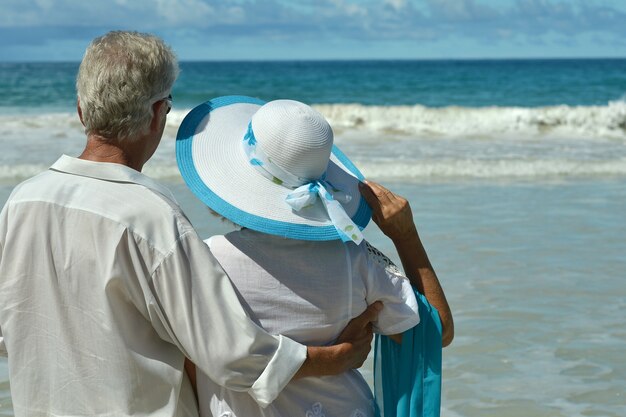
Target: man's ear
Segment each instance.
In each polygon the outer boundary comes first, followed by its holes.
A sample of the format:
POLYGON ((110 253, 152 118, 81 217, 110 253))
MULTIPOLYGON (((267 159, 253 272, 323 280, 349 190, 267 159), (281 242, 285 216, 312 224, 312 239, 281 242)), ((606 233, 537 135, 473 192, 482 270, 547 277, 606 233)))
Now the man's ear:
POLYGON ((164 100, 159 100, 152 105, 152 109, 153 113, 152 118, 150 124, 150 130, 152 131, 156 131, 160 129, 161 127, 160 122, 161 124, 161 117, 160 112, 162 111, 162 107, 163 105, 167 105, 164 100))
POLYGON ((80 103, 80 98, 77 98, 77 112, 79 116, 80 122, 81 120, 81 124, 85 125, 83 121, 82 108, 81 110, 80 103))

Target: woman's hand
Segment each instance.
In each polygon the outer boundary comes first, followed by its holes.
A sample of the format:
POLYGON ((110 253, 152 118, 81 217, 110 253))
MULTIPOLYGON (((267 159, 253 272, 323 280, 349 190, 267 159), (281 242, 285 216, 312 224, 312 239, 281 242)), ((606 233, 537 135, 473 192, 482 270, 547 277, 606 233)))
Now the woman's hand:
POLYGON ((394 193, 377 183, 367 180, 359 184, 360 191, 364 198, 370 206, 372 210, 372 217, 374 221, 385 235, 395 242, 406 240, 414 237, 417 233, 409 203, 405 198, 394 193))
POLYGON ((446 346, 450 344, 454 336, 454 325, 451 311, 443 290, 420 239, 414 222, 410 206, 406 199, 390 191, 381 185, 371 181, 360 182, 360 192, 371 207, 373 220, 378 225, 382 232, 392 240, 397 250, 406 274, 415 289, 426 296, 430 304, 438 310, 442 326, 442 345, 446 346))

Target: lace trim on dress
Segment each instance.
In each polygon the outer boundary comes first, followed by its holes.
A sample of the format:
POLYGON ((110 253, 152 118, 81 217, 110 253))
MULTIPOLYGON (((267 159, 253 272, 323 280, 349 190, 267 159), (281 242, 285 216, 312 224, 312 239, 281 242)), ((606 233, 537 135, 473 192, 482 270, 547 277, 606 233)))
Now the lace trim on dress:
MULTIPOLYGON (((323 405, 319 402, 317 402, 312 405, 310 409, 306 411, 305 417, 325 417, 325 414, 323 412, 323 405)), ((350 417, 366 417, 366 415, 363 411, 359 409, 355 409, 350 415, 350 417)))
POLYGON ((368 258, 374 261, 385 269, 389 273, 397 275, 403 275, 402 271, 385 255, 379 250, 373 246, 368 242, 366 242, 366 247, 368 254, 368 258))
POLYGON ((325 417, 325 415, 323 412, 323 407, 321 403, 317 402, 312 405, 311 409, 306 412, 305 417, 325 417))

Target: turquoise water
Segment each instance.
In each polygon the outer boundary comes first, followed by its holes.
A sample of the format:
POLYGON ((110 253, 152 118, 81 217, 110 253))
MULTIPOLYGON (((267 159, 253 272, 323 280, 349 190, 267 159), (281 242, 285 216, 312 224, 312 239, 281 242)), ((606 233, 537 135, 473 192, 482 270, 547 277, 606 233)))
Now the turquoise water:
MULTIPOLYGON (((231 63, 183 63, 181 76, 174 89, 175 109, 170 113, 163 141, 144 171, 169 185, 203 238, 230 229, 212 217, 184 186, 178 174, 174 156, 174 138, 180 122, 190 107, 216 95, 245 94, 266 98, 290 97, 310 102, 332 122, 336 142, 371 179, 381 181, 410 200, 420 234, 447 293, 456 321, 456 339, 444 352, 443 417, 592 416, 626 416, 626 331, 623 324, 626 307, 626 237, 626 60, 533 60, 529 61, 451 61, 231 63)), ((85 138, 73 109, 76 64, 0 64, 0 202, 4 202, 15 184, 46 168, 62 153, 77 155, 85 138)), ((5 362, 0 362, 0 415, 12 415, 5 362)), ((371 225, 365 232, 368 239, 395 258, 392 245, 371 225)))
MULTIPOLYGON (((610 101, 620 99, 626 92, 626 59, 587 60, 573 59, 569 60, 494 60, 450 61, 378 61, 190 62, 181 63, 181 75, 173 91, 176 105, 187 108, 213 97, 237 93, 266 99, 289 98, 311 103, 356 103, 370 105, 421 105, 435 107, 452 105, 468 107, 491 106, 513 106, 530 107, 560 105, 605 105, 610 101)), ((40 63, 24 64, 0 63, 0 109, 45 109, 68 110, 75 106, 74 84, 78 63, 40 63)))

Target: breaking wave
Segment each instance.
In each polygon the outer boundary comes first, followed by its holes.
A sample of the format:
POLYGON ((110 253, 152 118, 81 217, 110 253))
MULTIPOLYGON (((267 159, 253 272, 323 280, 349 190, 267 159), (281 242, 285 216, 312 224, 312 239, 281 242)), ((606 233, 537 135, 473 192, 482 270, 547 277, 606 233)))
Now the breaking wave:
POLYGON ((416 136, 491 137, 498 135, 529 135, 538 136, 547 135, 590 138, 599 137, 609 137, 626 138, 626 101, 613 101, 604 106, 569 106, 565 105, 533 108, 519 107, 487 107, 471 108, 454 106, 438 108, 425 107, 420 105, 410 106, 366 106, 358 104, 345 105, 341 104, 318 105, 314 107, 324 114, 335 129, 360 129, 411 134, 416 136))
MULTIPOLYGON (((354 161, 366 177, 376 180, 408 182, 421 182, 426 181, 470 179, 525 180, 560 179, 605 177, 626 177, 626 158, 619 159, 600 161, 587 161, 560 159, 531 160, 519 159, 480 160, 458 159, 416 161, 412 163, 365 161, 354 161)), ((12 166, 0 166, 0 184, 14 184, 38 174, 49 167, 42 165, 14 165, 12 166)), ((177 183, 182 182, 177 166, 173 164, 152 163, 147 165, 143 172, 147 175, 160 180, 177 183)))
MULTIPOLYGON (((431 108, 422 106, 370 106, 355 104, 330 104, 313 106, 328 118, 336 133, 338 143, 352 158, 367 177, 395 181, 423 181, 465 178, 524 179, 596 177, 626 177, 626 101, 620 100, 601 106, 560 106, 529 108, 501 107, 468 108, 462 107, 431 108), (525 141, 526 137, 540 140, 525 141)), ((43 171, 62 154, 77 155, 84 145, 84 131, 76 115, 69 113, 44 113, 37 115, 0 115, 0 183, 13 184, 43 171)), ((169 182, 181 181, 176 165, 174 148, 176 132, 188 110, 175 110, 169 115, 163 140, 156 153, 146 166, 145 172, 149 175, 169 182)))
MULTIPOLYGON (((340 132, 348 130, 366 130, 382 132, 401 133, 422 137, 444 136, 457 137, 489 137, 501 135, 566 136, 572 138, 582 137, 587 138, 606 137, 626 138, 626 100, 617 100, 602 106, 569 106, 565 105, 542 107, 426 107, 421 105, 407 106, 373 106, 357 104, 325 104, 313 106, 327 118, 334 129, 340 132)), ((28 131, 46 131, 58 136, 64 136, 71 132, 82 135, 82 127, 75 114, 67 113, 46 113, 37 115, 24 115, 0 116, 0 132, 5 139, 8 134, 28 134, 28 131)), ((189 110, 173 110, 168 119, 168 129, 174 133, 189 110)))

